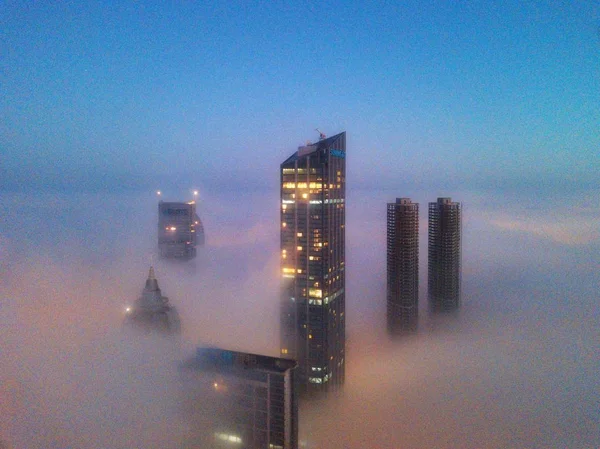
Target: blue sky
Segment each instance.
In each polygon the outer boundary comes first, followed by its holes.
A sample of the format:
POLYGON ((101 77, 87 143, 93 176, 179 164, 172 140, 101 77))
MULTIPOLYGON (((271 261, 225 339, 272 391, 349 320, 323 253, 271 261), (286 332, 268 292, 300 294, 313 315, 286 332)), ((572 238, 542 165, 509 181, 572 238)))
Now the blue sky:
POLYGON ((306 140, 317 138, 316 127, 329 134, 348 131, 350 182, 371 187, 376 182, 393 187, 396 179, 418 182, 444 176, 450 183, 469 182, 480 184, 595 183, 600 163, 600 6, 595 2, 486 2, 453 4, 412 2, 285 2, 134 3, 93 2, 64 4, 7 2, 0 9, 2 25, 2 87, 0 136, 2 184, 6 188, 42 187, 65 183, 81 188, 110 179, 142 185, 141 177, 185 175, 197 184, 240 185, 245 181, 266 185, 277 177, 277 165, 306 140))

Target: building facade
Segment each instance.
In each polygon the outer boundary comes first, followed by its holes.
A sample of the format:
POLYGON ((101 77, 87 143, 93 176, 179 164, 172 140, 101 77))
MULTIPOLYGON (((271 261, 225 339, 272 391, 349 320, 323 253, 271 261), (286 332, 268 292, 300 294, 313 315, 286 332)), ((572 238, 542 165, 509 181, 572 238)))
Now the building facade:
POLYGON ((196 245, 204 245, 204 229, 201 221, 196 212, 196 204, 194 201, 186 202, 168 202, 160 201, 158 207, 158 244, 160 256, 164 258, 189 259, 196 257, 196 245))
POLYGON ((199 348, 194 358, 182 366, 185 399, 184 414, 189 422, 191 431, 184 447, 213 448, 276 449, 298 449, 298 403, 297 398, 296 361, 214 348, 199 348))
POLYGON ((410 198, 397 198, 395 203, 388 203, 387 208, 387 322, 388 332, 394 334, 417 331, 418 323, 419 268, 419 204, 411 202, 410 198))
POLYGON ((154 272, 153 267, 150 267, 148 277, 141 295, 132 306, 127 308, 126 313, 125 324, 132 328, 150 333, 157 333, 165 335, 179 335, 181 331, 181 325, 179 316, 177 310, 169 302, 168 298, 163 296, 154 272))
POLYGON ((462 232, 461 217, 462 207, 460 202, 452 202, 451 198, 438 198, 436 202, 429 203, 428 246, 428 295, 430 312, 451 312, 459 309, 461 302, 461 258, 462 232))
POLYGON ((343 384, 345 375, 345 233, 346 133, 342 132, 330 138, 323 138, 317 143, 303 146, 281 164, 280 171, 281 203, 280 207, 281 227, 281 273, 282 277, 281 344, 281 356, 297 360, 301 392, 308 392, 335 389, 343 384))

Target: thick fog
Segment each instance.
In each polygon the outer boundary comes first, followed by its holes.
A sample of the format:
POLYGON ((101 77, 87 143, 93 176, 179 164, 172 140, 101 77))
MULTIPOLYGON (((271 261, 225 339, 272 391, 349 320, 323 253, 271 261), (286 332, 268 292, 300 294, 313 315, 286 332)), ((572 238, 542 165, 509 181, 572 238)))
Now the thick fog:
MULTIPOLYGON (((571 195, 493 190, 418 188, 402 185, 383 191, 349 191, 347 197, 347 380, 341 394, 300 405, 300 439, 309 448, 600 448, 599 297, 600 202, 597 191, 579 191, 571 195), (385 203, 406 195, 421 204, 421 264, 420 327, 418 335, 392 340, 385 333, 385 203), (429 320, 426 307, 427 202, 446 195, 464 203, 463 242, 463 307, 458 317, 429 320)), ((198 212, 204 223, 207 244, 191 262, 167 262, 156 257, 157 198, 153 192, 115 193, 1 193, 0 228, 0 440, 9 448, 179 448, 196 432, 181 406, 186 395, 178 383, 177 363, 192 354, 198 344, 277 356, 278 352, 279 221, 277 184, 271 191, 225 191, 201 190, 198 212), (152 263, 160 286, 181 315, 183 334, 181 345, 159 339, 133 337, 121 329, 125 307, 139 296, 152 263)), ((186 199, 187 191, 164 192, 165 199, 186 199)))

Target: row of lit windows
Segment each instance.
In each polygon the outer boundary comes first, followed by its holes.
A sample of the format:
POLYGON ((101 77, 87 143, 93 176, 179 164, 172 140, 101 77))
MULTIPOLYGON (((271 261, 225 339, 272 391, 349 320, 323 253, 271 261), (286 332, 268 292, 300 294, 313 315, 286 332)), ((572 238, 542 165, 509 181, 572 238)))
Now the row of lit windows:
POLYGON ((323 377, 324 378, 316 377, 309 377, 309 382, 317 384, 325 383, 326 382, 330 379, 331 375, 332 374, 328 374, 323 377))
MULTIPOLYGON (((299 169, 291 168, 283 168, 282 172, 284 173, 282 174, 296 174, 294 173, 301 174, 306 174, 307 170, 304 168, 297 168, 299 169)), ((317 173, 317 169, 315 168, 311 168, 309 173, 313 174, 317 173)))
POLYGON ((215 433, 215 439, 232 443, 242 444, 242 440, 241 437, 235 435, 231 435, 223 433, 215 433))
POLYGON ((311 182, 310 183, 304 182, 298 182, 297 184, 293 182, 284 182, 282 185, 283 188, 293 189, 294 188, 303 189, 307 188, 314 189, 320 189, 323 187, 323 183, 311 182))

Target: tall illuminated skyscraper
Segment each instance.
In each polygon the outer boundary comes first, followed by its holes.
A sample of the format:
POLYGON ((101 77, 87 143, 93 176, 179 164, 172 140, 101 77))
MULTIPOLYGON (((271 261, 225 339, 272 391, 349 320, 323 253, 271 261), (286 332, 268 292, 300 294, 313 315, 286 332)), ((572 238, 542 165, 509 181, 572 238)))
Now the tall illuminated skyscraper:
POLYGON ((395 203, 388 203, 387 208, 387 317, 388 331, 393 334, 411 332, 417 331, 418 319, 419 271, 419 203, 412 203, 409 198, 397 198, 395 203))
POLYGON ((461 217, 461 202, 452 202, 451 198, 438 198, 436 202, 429 203, 428 266, 428 295, 430 312, 451 312, 456 310, 460 307, 461 299, 461 240, 462 236, 461 217))
POLYGON ((281 322, 281 357, 297 359, 301 391, 310 393, 322 390, 334 389, 343 384, 345 375, 345 180, 346 133, 342 132, 327 139, 322 134, 319 142, 303 146, 281 164, 281 267, 283 279, 281 322))

